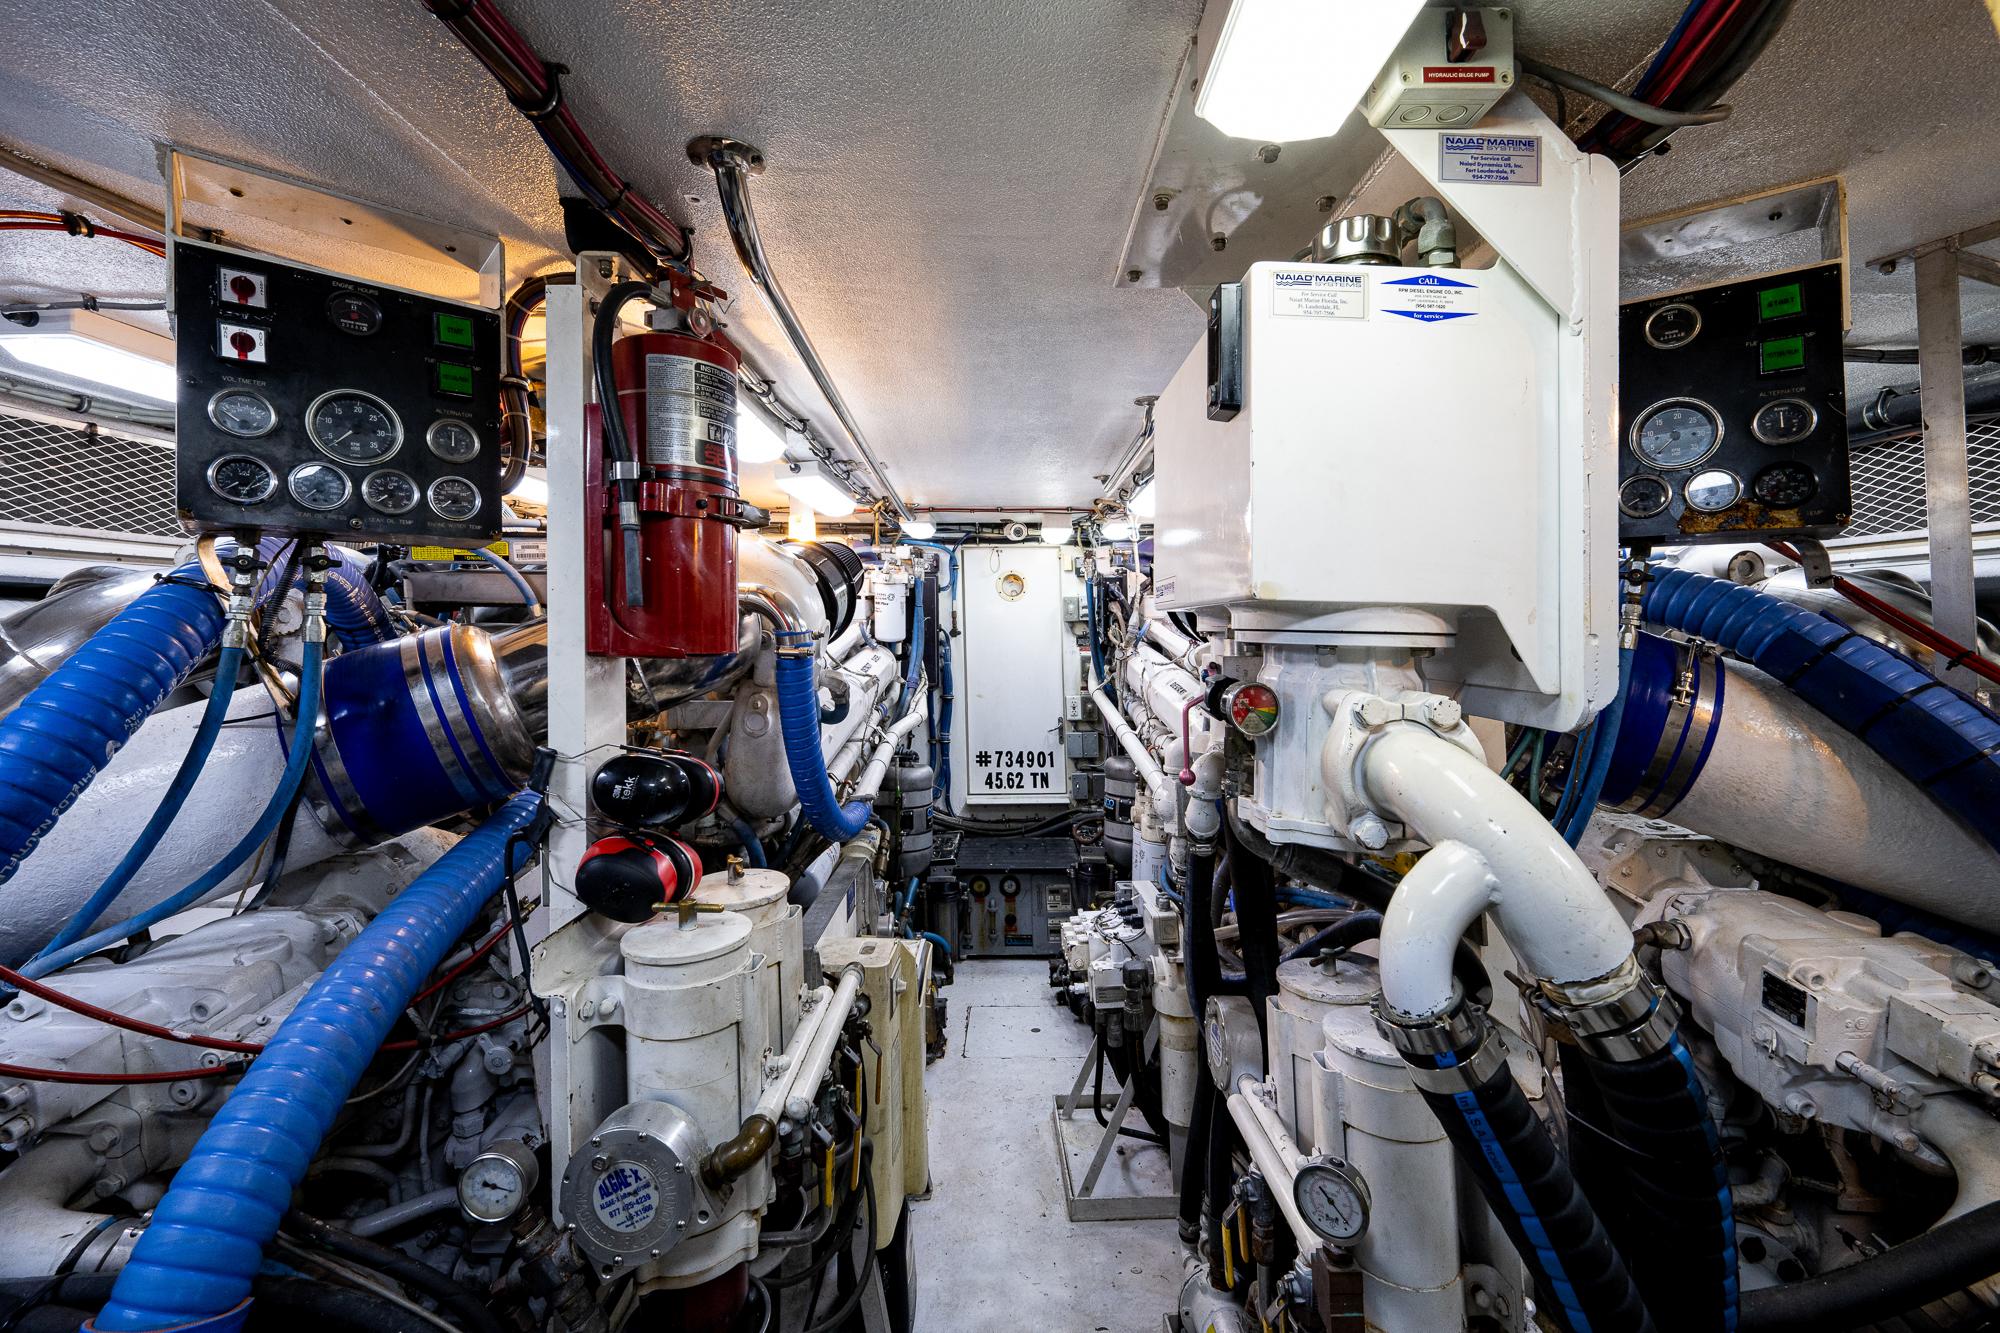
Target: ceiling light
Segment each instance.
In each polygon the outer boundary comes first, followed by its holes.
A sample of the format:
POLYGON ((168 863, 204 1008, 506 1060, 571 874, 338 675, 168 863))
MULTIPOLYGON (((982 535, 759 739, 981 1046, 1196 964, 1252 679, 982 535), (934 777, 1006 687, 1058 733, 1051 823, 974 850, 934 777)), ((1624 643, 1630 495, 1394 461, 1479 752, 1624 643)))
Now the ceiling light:
POLYGON ((823 516, 834 518, 846 516, 854 512, 856 505, 853 497, 821 463, 809 462, 791 464, 788 470, 779 471, 774 480, 778 488, 823 516))
POLYGON ((1126 501, 1126 506, 1129 516, 1134 520, 1154 518, 1156 509, 1154 483, 1150 478, 1146 483, 1137 489, 1126 501))
POLYGON ((1233 0, 1196 101, 1195 113, 1229 136, 1278 143, 1328 137, 1338 132, 1424 7, 1424 0, 1350 0, 1333 7, 1321 0, 1233 0))
POLYGON ((508 501, 546 511, 549 503, 549 490, 545 475, 538 475, 539 470, 531 469, 523 475, 517 483, 505 496, 508 501))
POLYGON ((796 542, 809 542, 817 540, 817 525, 814 511, 802 503, 794 506, 788 511, 787 522, 787 539, 796 542))
POLYGON ((926 540, 935 536, 936 524, 932 521, 912 517, 901 522, 900 529, 904 537, 916 540, 926 540))
POLYGON ((1137 531, 1135 524, 1128 520, 1107 520, 1100 525, 1101 532, 1106 541, 1119 542, 1130 540, 1137 531))
POLYGON ((105 396, 173 403, 176 393, 173 340, 87 310, 42 312, 31 326, 0 319, 0 348, 16 361, 104 391, 105 396))
POLYGON ((739 461, 749 463, 770 463, 781 459, 785 453, 785 436, 758 410, 747 407, 737 414, 736 448, 739 461))

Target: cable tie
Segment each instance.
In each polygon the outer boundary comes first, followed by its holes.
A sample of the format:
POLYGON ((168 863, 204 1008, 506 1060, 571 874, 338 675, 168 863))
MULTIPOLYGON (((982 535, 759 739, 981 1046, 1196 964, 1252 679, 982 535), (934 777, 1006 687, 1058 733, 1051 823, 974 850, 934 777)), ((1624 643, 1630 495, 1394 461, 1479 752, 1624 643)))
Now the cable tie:
POLYGON ((96 235, 96 228, 88 218, 78 213, 63 211, 57 215, 64 228, 71 235, 90 239, 96 235))
POLYGON ((1917 784, 1927 791, 1936 784, 1944 781, 1973 766, 2000 754, 2000 741, 1996 741, 1980 750, 1950 765, 1917 784))
POLYGON ((510 103, 525 117, 538 126, 561 109, 563 97, 560 81, 560 76, 569 72, 567 65, 551 62, 544 62, 544 73, 549 83, 545 101, 538 106, 533 106, 511 94, 507 95, 510 103))
POLYGON ((226 603, 228 599, 228 593, 204 579, 199 581, 176 573, 154 575, 156 584, 167 584, 210 592, 226 603))
POLYGON ((1856 737, 1865 739, 1871 729, 1890 715, 1898 711, 1910 700, 1923 693, 1935 688, 1947 688, 1942 681, 1932 678, 1886 701, 1880 708, 1852 731, 1856 737))

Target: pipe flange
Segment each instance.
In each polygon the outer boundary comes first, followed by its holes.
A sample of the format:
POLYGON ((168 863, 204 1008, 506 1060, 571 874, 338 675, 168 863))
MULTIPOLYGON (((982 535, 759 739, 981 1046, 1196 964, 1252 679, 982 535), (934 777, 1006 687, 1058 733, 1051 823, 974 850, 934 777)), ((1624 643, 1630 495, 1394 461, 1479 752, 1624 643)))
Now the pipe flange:
POLYGON ((727 136, 707 135, 696 137, 689 142, 686 149, 689 160, 698 166, 713 167, 718 161, 741 170, 750 175, 761 175, 765 168, 765 160, 761 150, 750 144, 727 136))
POLYGON ((1327 822, 1369 852, 1385 850, 1391 843, 1409 840, 1401 824, 1381 814, 1365 789, 1361 759, 1365 747, 1387 727, 1414 723, 1484 762, 1484 749, 1465 720, 1459 702, 1446 696, 1416 691, 1399 692, 1394 698, 1356 689, 1334 689, 1320 700, 1332 721, 1320 753, 1327 822))

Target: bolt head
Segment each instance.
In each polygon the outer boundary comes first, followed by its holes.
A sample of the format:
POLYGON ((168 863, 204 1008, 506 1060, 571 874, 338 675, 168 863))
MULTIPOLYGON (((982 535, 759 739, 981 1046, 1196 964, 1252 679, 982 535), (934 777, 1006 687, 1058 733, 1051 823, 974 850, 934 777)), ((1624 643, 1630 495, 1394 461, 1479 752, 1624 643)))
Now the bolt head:
POLYGON ((1281 154, 1281 146, 1273 143, 1260 146, 1256 152, 1256 156, 1259 161, 1266 164, 1276 163, 1281 154))
POLYGON ((1225 250, 1227 245, 1227 237, 1220 233, 1213 235, 1210 242, 1212 250, 1216 252, 1221 252, 1225 250))
POLYGON ((605 1155, 597 1154, 591 1160, 591 1168, 593 1171, 602 1172, 608 1167, 609 1163, 608 1159, 605 1155))
POLYGON ((1152 203, 1156 211, 1166 211, 1170 205, 1174 196, 1173 192, 1169 190, 1159 190, 1152 197, 1152 203))
POLYGON ((1456 728, 1462 720, 1462 709, 1456 700, 1442 699, 1432 702, 1428 712, 1429 721, 1434 728, 1447 731, 1456 728))
POLYGON ((1377 697, 1370 697, 1360 702, 1356 707, 1355 716, 1363 725, 1371 729, 1383 726, 1401 716, 1401 710, 1387 700, 1377 697))
POLYGON ((1338 196, 1332 195, 1324 195, 1317 198, 1315 202, 1316 211, 1323 213, 1331 213, 1338 203, 1338 196))
POLYGON ((1363 815, 1352 823, 1349 830, 1350 834, 1359 845, 1368 850, 1379 850, 1386 846, 1388 839, 1388 831, 1386 825, 1375 814, 1369 813, 1363 815))

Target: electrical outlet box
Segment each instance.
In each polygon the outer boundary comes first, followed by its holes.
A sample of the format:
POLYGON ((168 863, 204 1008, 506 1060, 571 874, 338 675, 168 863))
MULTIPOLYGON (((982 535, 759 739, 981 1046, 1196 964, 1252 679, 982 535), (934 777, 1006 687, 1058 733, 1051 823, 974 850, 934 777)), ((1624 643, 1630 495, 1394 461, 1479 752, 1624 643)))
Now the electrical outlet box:
POLYGON ((1513 86, 1515 77, 1512 10, 1505 8, 1452 7, 1423 9, 1361 103, 1369 124, 1386 129, 1463 129, 1475 125, 1513 86))
POLYGON ((1084 720, 1084 700, 1082 695, 1067 695, 1065 701, 1065 717, 1068 722, 1080 722, 1084 720))

